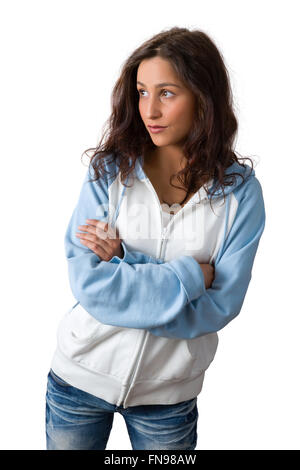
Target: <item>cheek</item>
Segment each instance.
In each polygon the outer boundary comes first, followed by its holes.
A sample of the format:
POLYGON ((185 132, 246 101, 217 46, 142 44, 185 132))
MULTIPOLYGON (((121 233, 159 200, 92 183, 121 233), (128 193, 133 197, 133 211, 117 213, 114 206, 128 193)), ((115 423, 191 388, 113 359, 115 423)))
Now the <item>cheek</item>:
POLYGON ((172 122, 174 126, 178 126, 183 129, 184 128, 189 128, 191 123, 193 119, 193 114, 191 110, 188 110, 184 107, 177 109, 176 108, 176 112, 172 113, 172 122))
POLYGON ((193 119, 194 113, 194 103, 189 100, 185 99, 181 101, 179 101, 169 110, 171 115, 173 116, 176 121, 177 122, 181 124, 188 123, 193 119))

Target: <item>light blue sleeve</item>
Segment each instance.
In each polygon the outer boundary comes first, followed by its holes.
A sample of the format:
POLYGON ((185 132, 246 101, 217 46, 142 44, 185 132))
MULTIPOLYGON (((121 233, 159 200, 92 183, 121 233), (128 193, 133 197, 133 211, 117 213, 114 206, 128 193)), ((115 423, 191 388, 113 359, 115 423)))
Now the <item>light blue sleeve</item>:
POLYGON ((75 299, 96 319, 105 324, 124 327, 142 329, 155 328, 166 324, 175 319, 188 303, 197 298, 205 291, 204 277, 200 265, 190 256, 182 256, 167 263, 144 254, 138 251, 129 251, 123 242, 124 254, 123 260, 116 255, 109 261, 104 261, 90 249, 84 246, 76 236, 79 225, 86 225, 86 219, 103 219, 105 204, 108 208, 108 185, 106 177, 94 182, 87 181, 92 175, 88 170, 77 203, 69 222, 64 239, 70 286, 75 299))
POLYGON ((227 238, 221 255, 215 265, 215 278, 211 287, 206 290, 198 297, 185 306, 173 321, 163 326, 154 328, 149 330, 153 335, 174 338, 183 338, 190 339, 220 330, 239 314, 251 279, 252 268, 260 239, 265 225, 265 209, 261 185, 256 177, 252 176, 245 184, 245 188, 241 187, 235 193, 238 200, 238 207, 233 224, 227 238))

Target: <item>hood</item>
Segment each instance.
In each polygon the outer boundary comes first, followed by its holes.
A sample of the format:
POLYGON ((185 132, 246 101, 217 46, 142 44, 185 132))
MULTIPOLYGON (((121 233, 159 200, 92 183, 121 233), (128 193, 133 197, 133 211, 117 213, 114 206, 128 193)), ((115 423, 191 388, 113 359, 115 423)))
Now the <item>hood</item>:
MULTIPOLYGON (((229 181, 233 180, 233 184, 230 186, 226 186, 223 188, 225 196, 235 190, 239 186, 243 183, 244 179, 245 179, 251 176, 255 176, 255 171, 249 165, 245 164, 245 168, 236 162, 235 162, 225 170, 225 175, 230 175, 233 173, 237 173, 237 175, 234 175, 234 180, 232 176, 228 178, 229 181)), ((219 188, 211 198, 223 197, 223 193, 221 188, 219 188)), ((216 182, 214 179, 212 186, 208 186, 211 192, 215 186, 216 188, 216 182)), ((225 180, 227 179, 225 176, 225 180)))

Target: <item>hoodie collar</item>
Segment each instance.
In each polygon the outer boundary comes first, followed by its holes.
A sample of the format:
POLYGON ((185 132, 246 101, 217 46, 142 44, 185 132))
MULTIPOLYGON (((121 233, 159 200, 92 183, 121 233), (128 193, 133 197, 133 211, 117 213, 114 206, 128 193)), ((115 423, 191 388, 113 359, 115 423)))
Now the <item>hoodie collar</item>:
MULTIPOLYGON (((230 175, 232 173, 239 173, 236 175, 234 175, 234 180, 233 177, 228 178, 230 181, 233 180, 233 184, 230 186, 226 186, 223 188, 225 196, 233 191, 244 182, 242 175, 245 179, 251 176, 255 176, 255 170, 250 167, 249 165, 245 164, 245 168, 236 162, 232 163, 225 171, 225 175, 230 175)), ((221 187, 215 193, 212 198, 222 197, 223 193, 221 187)), ((216 182, 214 179, 214 184, 212 190, 216 186, 216 182)))

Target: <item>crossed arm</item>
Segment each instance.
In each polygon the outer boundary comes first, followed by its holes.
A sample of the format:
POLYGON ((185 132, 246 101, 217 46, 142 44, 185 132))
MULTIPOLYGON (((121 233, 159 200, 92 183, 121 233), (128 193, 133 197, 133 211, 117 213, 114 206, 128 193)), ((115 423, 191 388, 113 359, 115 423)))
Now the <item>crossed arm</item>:
MULTIPOLYGON (((137 251, 129 251, 123 242, 115 242, 115 250, 123 248, 123 252, 108 251, 112 256, 106 262, 87 245, 96 241, 86 238, 83 243, 75 234, 78 227, 95 214, 95 208, 99 202, 99 196, 92 184, 86 186, 81 194, 79 202, 71 218, 65 238, 65 245, 68 264, 70 284, 74 296, 89 313, 104 324, 132 328, 148 329, 153 335, 177 338, 192 338, 220 330, 240 312, 251 277, 252 267, 258 245, 265 223, 265 214, 261 188, 257 179, 253 178, 241 193, 237 213, 215 268, 213 281, 209 283, 209 277, 204 274, 211 268, 198 263, 192 256, 182 256, 169 262, 156 259, 137 251)), ((93 231, 85 231, 85 237, 94 237, 93 231)), ((110 243, 107 239, 106 251, 109 250, 110 243)))

